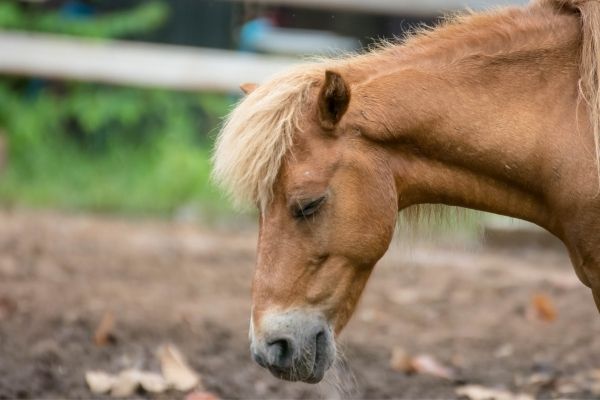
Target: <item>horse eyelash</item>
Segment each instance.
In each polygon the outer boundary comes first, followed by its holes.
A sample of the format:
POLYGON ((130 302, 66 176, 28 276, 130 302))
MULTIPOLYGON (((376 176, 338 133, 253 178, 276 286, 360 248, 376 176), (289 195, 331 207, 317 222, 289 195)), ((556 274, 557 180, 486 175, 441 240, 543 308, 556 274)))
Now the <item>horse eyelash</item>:
POLYGON ((325 201, 326 197, 323 196, 319 198, 308 202, 304 204, 297 202, 297 205, 293 211, 294 218, 298 219, 302 219, 306 220, 308 217, 316 215, 321 207, 325 201), (311 212, 307 212, 308 209, 311 212))

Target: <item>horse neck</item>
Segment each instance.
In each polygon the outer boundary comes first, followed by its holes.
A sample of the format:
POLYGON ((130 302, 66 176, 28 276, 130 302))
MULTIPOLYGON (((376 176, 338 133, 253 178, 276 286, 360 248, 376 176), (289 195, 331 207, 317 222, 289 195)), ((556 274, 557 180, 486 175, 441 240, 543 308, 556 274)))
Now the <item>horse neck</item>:
POLYGON ((372 76, 354 84, 347 122, 374 142, 388 157, 395 174, 399 208, 421 203, 438 203, 482 210, 532 221, 561 236, 560 208, 566 207, 564 191, 584 178, 589 182, 596 177, 593 155, 593 140, 589 134, 585 110, 577 117, 578 92, 579 22, 574 16, 553 14, 538 16, 545 19, 531 24, 531 29, 521 26, 511 39, 498 44, 473 40, 480 47, 451 51, 436 47, 403 52, 401 47, 374 61, 372 76), (576 168, 565 163, 565 159, 582 160, 576 168), (392 57, 399 57, 398 67, 390 70, 392 57), (461 50, 467 54, 461 58, 458 54, 461 50), (376 65, 384 66, 378 72, 376 65))

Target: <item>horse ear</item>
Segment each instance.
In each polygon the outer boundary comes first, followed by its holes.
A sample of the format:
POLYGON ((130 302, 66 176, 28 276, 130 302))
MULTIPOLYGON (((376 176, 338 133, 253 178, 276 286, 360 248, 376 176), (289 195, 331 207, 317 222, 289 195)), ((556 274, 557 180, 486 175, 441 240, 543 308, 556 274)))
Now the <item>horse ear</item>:
POLYGON ((319 116, 320 122, 322 127, 327 130, 332 130, 341 119, 345 112, 347 111, 350 100, 350 88, 340 74, 333 71, 327 70, 325 73, 325 81, 320 91, 318 100, 319 116))
POLYGON ((244 93, 244 94, 248 95, 254 91, 258 86, 257 84, 253 83, 245 83, 241 85, 240 84, 240 88, 244 93))

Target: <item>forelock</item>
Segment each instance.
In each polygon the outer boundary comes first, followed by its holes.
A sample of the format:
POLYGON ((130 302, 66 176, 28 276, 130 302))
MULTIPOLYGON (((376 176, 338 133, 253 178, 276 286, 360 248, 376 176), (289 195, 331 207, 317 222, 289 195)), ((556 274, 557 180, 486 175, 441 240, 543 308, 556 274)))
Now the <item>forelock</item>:
POLYGON ((301 130, 300 123, 304 107, 308 99, 310 89, 321 81, 324 69, 318 64, 310 64, 301 66, 278 76, 258 88, 238 104, 227 118, 217 139, 213 159, 213 178, 226 192, 237 207, 255 204, 262 208, 269 204, 273 196, 273 188, 284 158, 292 146, 294 133, 301 130))

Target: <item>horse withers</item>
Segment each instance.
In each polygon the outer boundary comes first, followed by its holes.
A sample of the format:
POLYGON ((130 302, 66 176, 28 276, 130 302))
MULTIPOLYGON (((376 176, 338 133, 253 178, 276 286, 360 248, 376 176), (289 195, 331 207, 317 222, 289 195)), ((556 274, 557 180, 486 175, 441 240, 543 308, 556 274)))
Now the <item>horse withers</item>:
POLYGON ((578 277, 591 288, 596 302, 600 307, 600 187, 598 158, 600 117, 599 75, 600 27, 600 2, 593 0, 541 0, 524 7, 458 17, 437 28, 416 33, 402 44, 385 44, 367 54, 298 66, 262 85, 245 85, 248 95, 229 116, 218 139, 214 159, 214 175, 238 204, 256 204, 260 213, 257 263, 252 288, 251 351, 256 361, 282 379, 319 382, 336 357, 335 339, 349 320, 373 268, 389 246, 399 211, 417 204, 444 204, 487 211, 528 220, 545 228, 566 243, 578 277))

